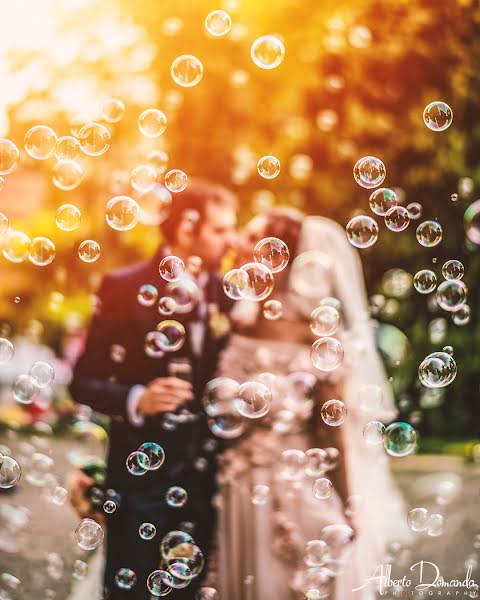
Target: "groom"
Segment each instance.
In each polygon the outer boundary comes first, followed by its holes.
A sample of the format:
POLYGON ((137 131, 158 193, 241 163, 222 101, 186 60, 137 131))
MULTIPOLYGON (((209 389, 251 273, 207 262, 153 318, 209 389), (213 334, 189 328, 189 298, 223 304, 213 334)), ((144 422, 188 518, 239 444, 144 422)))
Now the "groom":
MULTIPOLYGON (((108 600, 149 600, 146 581, 149 574, 160 567, 159 543, 170 530, 187 529, 207 558, 215 519, 211 500, 215 490, 215 471, 212 446, 200 402, 204 386, 214 376, 218 355, 226 340, 226 324, 231 303, 224 293, 219 270, 222 259, 233 245, 236 220, 236 200, 232 193, 222 187, 203 181, 192 181, 183 193, 175 195, 170 215, 161 227, 166 245, 160 247, 151 260, 106 275, 99 289, 99 307, 91 323, 85 350, 76 367, 70 390, 75 400, 111 417, 110 439, 106 485, 120 494, 122 502, 115 512, 107 516, 105 585, 108 600), (149 283, 157 288, 159 299, 169 294, 168 283, 159 275, 159 262, 168 254, 201 265, 196 281, 198 296, 195 306, 187 313, 176 312, 169 316, 159 315, 158 302, 149 307, 138 303, 137 296, 140 287, 149 283), (175 352, 166 352, 160 357, 153 357, 145 337, 166 319, 180 322, 186 330, 184 345, 175 352), (139 476, 130 473, 126 465, 127 457, 145 442, 156 442, 165 450, 165 461, 161 468, 139 476), (181 507, 170 507, 166 501, 167 489, 178 485, 188 493, 187 502, 181 507), (135 572, 137 583, 128 591, 115 584, 115 575, 123 567, 135 572), (154 523, 157 533, 153 540, 143 540, 138 533, 142 523, 154 523), (174 363, 191 369, 191 383, 175 376, 174 363), (118 347, 122 347, 123 361, 118 363, 118 347)), ((183 590, 173 590, 172 599, 193 599, 197 579, 183 590)))

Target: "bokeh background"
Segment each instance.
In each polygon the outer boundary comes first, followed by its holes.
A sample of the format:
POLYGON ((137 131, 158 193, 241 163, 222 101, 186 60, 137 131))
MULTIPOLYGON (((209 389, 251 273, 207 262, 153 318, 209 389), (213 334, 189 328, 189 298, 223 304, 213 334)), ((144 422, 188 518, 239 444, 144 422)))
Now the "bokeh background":
POLYGON ((480 134, 479 6, 477 1, 393 0, 322 1, 280 0, 273 4, 248 0, 224 0, 220 6, 205 0, 159 3, 140 0, 23 0, 4 4, 0 33, 0 135, 14 140, 21 149, 21 162, 0 193, 0 210, 7 214, 14 229, 51 238, 58 251, 50 267, 11 263, 0 257, 1 294, 0 313, 4 335, 26 333, 39 337, 58 354, 81 332, 93 307, 92 297, 102 272, 149 255, 160 241, 158 227, 140 225, 125 234, 107 228, 103 214, 106 201, 117 193, 130 193, 129 174, 154 149, 168 152, 168 168, 181 168, 190 176, 208 177, 234 188, 241 198, 241 222, 270 205, 289 203, 311 213, 332 217, 343 225, 356 213, 368 211, 368 192, 353 182, 352 165, 365 154, 379 156, 388 167, 385 185, 396 188, 404 204, 420 202, 424 218, 437 218, 445 230, 442 244, 432 249, 421 247, 415 239, 415 221, 402 235, 391 232, 381 223, 380 241, 362 254, 374 316, 382 323, 378 336, 402 415, 421 431, 421 449, 452 450, 472 458, 480 428, 476 416, 480 379, 480 333, 476 313, 480 264, 479 249, 466 241, 462 222, 465 209, 474 199, 479 178, 480 134), (112 136, 111 148, 102 157, 82 157, 85 179, 75 191, 63 192, 53 186, 51 174, 55 159, 34 162, 21 147, 26 131, 35 124, 51 125, 59 137, 77 131, 80 124, 101 119, 101 104, 108 97, 122 98, 126 106, 125 117, 118 124, 107 124, 112 136), (452 257, 464 262, 472 315, 469 324, 460 327, 412 287, 411 277, 421 268, 432 268, 441 279, 441 265, 452 257), (437 391, 420 387, 416 373, 419 362, 430 352, 446 343, 453 346, 459 369, 455 384, 437 391), (265 33, 277 34, 287 47, 282 66, 270 71, 257 68, 249 57, 252 40, 265 33), (195 54, 204 64, 202 83, 188 90, 171 81, 170 63, 179 54, 195 54), (422 109, 437 98, 453 107, 454 124, 440 135, 424 127, 422 109), (168 116, 168 127, 162 137, 152 140, 140 135, 137 117, 147 107, 161 108, 168 116), (75 204, 82 210, 82 226, 69 234, 55 227, 55 209, 66 201, 75 204), (233 25, 229 35, 215 39, 204 29, 205 14, 222 7, 232 15, 233 25), (283 168, 279 177, 270 181, 260 178, 255 167, 259 156, 277 155, 283 168), (77 257, 78 243, 89 238, 101 243, 101 260, 87 265, 77 257))

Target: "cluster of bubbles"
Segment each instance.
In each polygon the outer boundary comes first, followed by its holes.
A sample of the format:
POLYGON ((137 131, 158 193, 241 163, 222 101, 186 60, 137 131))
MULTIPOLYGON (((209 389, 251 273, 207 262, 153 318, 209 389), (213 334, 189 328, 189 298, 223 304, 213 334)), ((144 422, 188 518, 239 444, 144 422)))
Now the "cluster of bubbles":
POLYGON ((49 363, 42 361, 38 361, 33 364, 30 369, 28 374, 21 374, 16 377, 12 385, 13 395, 16 401, 22 404, 31 404, 35 398, 36 394, 39 392, 40 388, 46 388, 54 379, 55 374, 53 368, 49 363))
POLYGON ((226 273, 223 279, 223 288, 226 295, 233 300, 244 299, 254 301, 263 301, 273 292, 274 280, 273 274, 282 271, 288 264, 290 257, 288 246, 280 238, 271 237, 260 240, 255 247, 253 254, 254 261, 246 264, 239 268, 232 269, 226 273))
POLYGON ((240 384, 231 378, 221 377, 211 380, 206 386, 203 398, 203 405, 207 416, 210 429, 215 436, 225 439, 235 439, 244 433, 246 428, 255 424, 257 419, 266 418, 274 430, 281 434, 291 432, 299 421, 306 421, 311 415, 314 406, 313 397, 317 379, 313 374, 306 371, 295 371, 286 376, 274 375, 268 372, 258 373, 253 380, 240 384))
POLYGON ((446 351, 430 353, 421 363, 418 369, 418 376, 420 381, 425 387, 432 388, 441 388, 446 386, 453 382, 457 374, 457 366, 452 354, 446 351))
POLYGON ((426 508, 418 507, 409 511, 407 518, 408 525, 413 532, 426 532, 426 534, 432 537, 438 537, 444 532, 445 520, 441 514, 437 513, 430 513, 426 508))
POLYGON ((173 530, 166 534, 163 538, 160 545, 161 558, 160 567, 148 575, 146 585, 148 590, 152 596, 159 597, 166 596, 174 589, 184 589, 201 574, 204 566, 204 559, 202 551, 196 544, 191 535, 185 531, 173 530))
POLYGON ((127 458, 126 463, 127 469, 129 473, 135 476, 143 476, 149 471, 156 471, 162 466, 165 460, 165 453, 162 447, 158 444, 154 442, 144 442, 137 451, 132 452, 127 458))
POLYGON ((390 456, 397 457, 403 457, 414 453, 417 447, 417 434, 415 429, 409 424, 405 422, 396 422, 392 423, 387 427, 380 421, 374 420, 365 424, 363 431, 363 436, 366 444, 371 447, 383 445, 385 450, 390 456))

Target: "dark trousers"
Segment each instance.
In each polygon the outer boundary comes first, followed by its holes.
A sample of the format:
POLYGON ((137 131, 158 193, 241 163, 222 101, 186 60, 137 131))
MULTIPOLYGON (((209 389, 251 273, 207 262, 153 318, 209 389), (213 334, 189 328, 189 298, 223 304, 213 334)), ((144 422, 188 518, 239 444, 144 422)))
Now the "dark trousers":
POLYGON ((205 567, 199 577, 194 578, 186 588, 179 590, 173 589, 168 597, 174 600, 194 600, 196 592, 201 584, 202 576, 206 573, 215 524, 215 513, 212 503, 212 490, 209 485, 201 489, 189 490, 188 502, 181 508, 172 508, 167 505, 165 499, 165 490, 162 485, 162 489, 150 492, 123 493, 120 507, 108 517, 107 528, 107 551, 104 581, 105 585, 105 600, 151 600, 146 584, 149 574, 161 566, 160 544, 163 536, 170 531, 180 529, 181 522, 190 522, 195 525, 191 534, 197 546, 201 549, 205 559, 205 567), (131 590, 122 590, 115 583, 115 575, 120 568, 128 568, 134 571, 137 577, 136 585, 131 590), (152 540, 143 540, 138 533, 140 525, 146 522, 154 524, 158 531, 152 540))

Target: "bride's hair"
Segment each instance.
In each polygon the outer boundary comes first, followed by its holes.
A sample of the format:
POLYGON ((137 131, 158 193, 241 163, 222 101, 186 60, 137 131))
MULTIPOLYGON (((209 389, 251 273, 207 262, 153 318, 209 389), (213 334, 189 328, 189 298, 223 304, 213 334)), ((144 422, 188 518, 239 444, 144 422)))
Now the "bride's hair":
POLYGON ((279 238, 287 244, 292 260, 296 255, 303 220, 305 215, 299 210, 295 208, 287 206, 280 206, 270 208, 263 213, 266 219, 266 236, 279 238))

